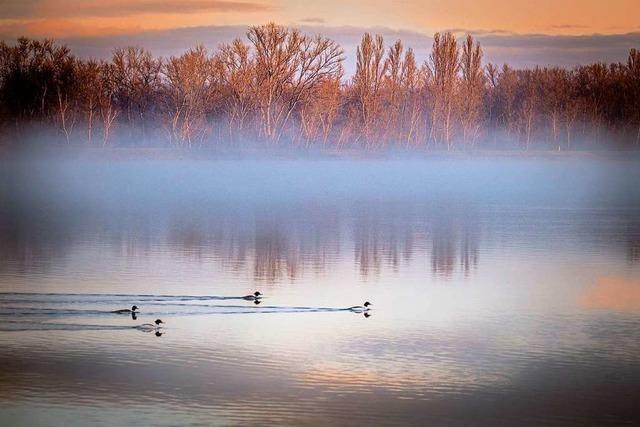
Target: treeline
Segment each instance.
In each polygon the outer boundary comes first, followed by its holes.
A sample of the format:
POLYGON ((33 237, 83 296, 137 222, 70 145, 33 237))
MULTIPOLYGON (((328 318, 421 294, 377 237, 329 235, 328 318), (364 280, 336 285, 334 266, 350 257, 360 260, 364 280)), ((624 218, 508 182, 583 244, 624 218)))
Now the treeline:
POLYGON ((237 40, 210 53, 203 45, 167 59, 153 57, 150 52, 136 47, 116 48, 110 61, 82 60, 74 57, 68 48, 48 40, 19 39, 15 44, 0 43, 0 117, 5 141, 17 141, 35 129, 55 129, 59 139, 68 143, 92 145, 156 145, 169 144, 177 146, 236 145, 251 141, 265 145, 290 144, 299 146, 348 147, 421 147, 450 150, 483 147, 566 149, 640 143, 640 51, 631 49, 626 63, 584 65, 572 69, 545 67, 518 70, 506 65, 483 64, 483 49, 471 35, 459 42, 452 33, 436 33, 428 60, 419 65, 411 48, 405 48, 400 40, 386 47, 382 37, 365 33, 357 49, 355 75, 345 79, 343 66, 344 52, 338 44, 322 36, 307 36, 294 29, 271 24, 248 28, 247 41, 237 40))

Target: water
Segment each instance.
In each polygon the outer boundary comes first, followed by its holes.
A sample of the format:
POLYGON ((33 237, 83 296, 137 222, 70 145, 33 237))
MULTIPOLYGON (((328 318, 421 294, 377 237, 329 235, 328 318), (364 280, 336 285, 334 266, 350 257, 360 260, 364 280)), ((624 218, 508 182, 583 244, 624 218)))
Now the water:
POLYGON ((135 420, 143 425, 328 425, 616 425, 640 423, 640 178, 640 162, 631 160, 577 159, 502 159, 468 160, 366 160, 116 161, 4 160, 0 166, 0 417, 3 425, 121 425, 135 420), (166 322, 159 335, 135 327, 158 318, 166 322), (135 304, 142 308, 137 318, 109 313, 135 304), (347 309, 366 300, 374 303, 368 317, 347 309), (258 289, 266 296, 259 305, 237 298, 258 289))

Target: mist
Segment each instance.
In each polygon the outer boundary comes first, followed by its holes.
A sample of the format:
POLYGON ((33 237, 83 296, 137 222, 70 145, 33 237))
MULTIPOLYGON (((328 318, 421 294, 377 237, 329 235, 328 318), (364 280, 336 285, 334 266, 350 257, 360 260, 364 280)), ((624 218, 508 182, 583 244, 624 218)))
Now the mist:
MULTIPOLYGON (((402 253, 420 241, 432 246, 443 242, 454 257, 469 256, 458 252, 459 245, 488 243, 510 229, 507 240, 534 239, 542 246, 564 243, 552 224, 571 224, 569 230, 580 230, 578 242, 610 245, 634 258, 639 233, 640 191, 635 184, 640 180, 638 161, 600 158, 525 158, 491 157, 483 159, 443 158, 412 160, 405 158, 351 159, 258 158, 205 160, 183 159, 99 159, 79 156, 75 158, 41 157, 6 158, 1 161, 0 212, 5 267, 39 265, 38 257, 61 256, 88 239, 104 239, 142 249, 157 242, 196 252, 212 245, 231 258, 241 255, 242 247, 251 252, 264 248, 280 269, 296 257, 305 265, 305 252, 313 259, 318 252, 333 252, 346 243, 349 251, 359 252, 358 245, 370 243, 402 253), (620 215, 613 226, 605 221, 612 211, 620 215), (585 209, 592 214, 572 216, 585 209), (627 237, 617 242, 621 232, 627 237)), ((276 278, 282 271, 265 271, 266 277, 276 278)), ((256 259, 254 267, 260 269, 261 261, 256 259)))

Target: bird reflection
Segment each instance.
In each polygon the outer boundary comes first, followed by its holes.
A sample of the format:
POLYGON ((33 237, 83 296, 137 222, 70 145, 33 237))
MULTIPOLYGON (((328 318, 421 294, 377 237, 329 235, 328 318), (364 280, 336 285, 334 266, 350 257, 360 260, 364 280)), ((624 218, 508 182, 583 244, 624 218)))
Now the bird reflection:
POLYGON ((162 332, 158 331, 156 331, 155 334, 156 337, 160 337, 164 334, 162 332))
POLYGON ((368 318, 372 316, 370 313, 366 312, 364 312, 363 315, 365 318, 368 318))
POLYGON ((132 312, 131 315, 132 320, 137 320, 137 314, 134 312, 132 312))

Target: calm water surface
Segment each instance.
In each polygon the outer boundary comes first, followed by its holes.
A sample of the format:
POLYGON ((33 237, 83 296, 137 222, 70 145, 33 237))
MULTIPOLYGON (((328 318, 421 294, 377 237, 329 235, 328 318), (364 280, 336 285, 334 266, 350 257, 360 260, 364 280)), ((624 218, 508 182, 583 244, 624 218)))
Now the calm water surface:
POLYGON ((640 423, 640 177, 640 162, 624 160, 567 159, 470 159, 418 161, 277 160, 211 161, 1 161, 0 168, 0 419, 2 425, 122 425, 136 420, 143 425, 426 425, 619 425, 640 423), (167 322, 160 337, 134 328, 158 317, 167 322), (344 309, 367 300, 373 303, 370 318, 344 309), (137 319, 107 312, 134 304, 142 308, 137 319), (260 305, 236 298, 258 289, 266 295, 260 305))

